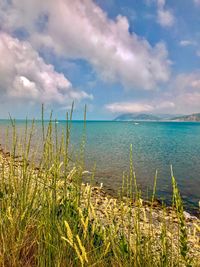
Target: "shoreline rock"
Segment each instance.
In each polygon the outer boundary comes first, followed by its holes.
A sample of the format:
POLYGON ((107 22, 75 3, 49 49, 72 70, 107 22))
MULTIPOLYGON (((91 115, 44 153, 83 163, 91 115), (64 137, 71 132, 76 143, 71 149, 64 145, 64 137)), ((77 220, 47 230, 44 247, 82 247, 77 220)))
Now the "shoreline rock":
MULTIPOLYGON (((155 199, 154 203, 142 199, 132 200, 128 198, 124 198, 122 199, 114 197, 105 190, 102 184, 99 186, 92 186, 89 184, 81 183, 81 189, 80 206, 84 211, 88 206, 88 200, 89 198, 95 214, 90 219, 91 221, 95 220, 105 227, 111 225, 117 226, 118 232, 123 231, 126 235, 130 234, 133 240, 137 233, 135 229, 135 220, 138 218, 141 231, 144 235, 148 233, 149 229, 151 229, 155 243, 155 248, 159 253, 159 246, 161 239, 163 225, 166 225, 166 231, 168 238, 173 240, 173 246, 179 246, 179 235, 178 235, 180 224, 175 210, 171 207, 163 208, 161 202, 155 199)), ((200 220, 196 217, 184 211, 186 230, 187 228, 188 242, 191 256, 200 259, 200 220)), ((0 172, 2 168, 2 161, 4 161, 5 167, 9 167, 11 156, 10 154, 0 153, 0 172)), ((19 163, 18 159, 14 160, 14 166, 20 169, 23 162, 19 163)), ((60 181, 59 187, 64 187, 64 181, 60 181)), ((73 187, 75 186, 72 181, 67 185, 73 187)), ((34 170, 37 175, 38 170, 34 169, 34 170)), ((30 164, 28 168, 31 170, 30 164)), ((71 170, 74 172, 77 170, 71 170)), ((175 251, 179 251, 176 248, 175 251)))

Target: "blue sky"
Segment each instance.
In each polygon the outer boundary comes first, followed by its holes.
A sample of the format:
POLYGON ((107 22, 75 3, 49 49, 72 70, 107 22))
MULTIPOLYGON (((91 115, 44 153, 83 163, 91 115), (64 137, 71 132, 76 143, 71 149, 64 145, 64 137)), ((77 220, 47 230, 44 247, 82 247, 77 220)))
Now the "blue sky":
POLYGON ((34 0, 0 0, 0 118, 6 118, 9 112, 17 118, 32 117, 39 117, 42 102, 48 112, 52 109, 58 118, 63 119, 73 100, 76 108, 74 115, 74 119, 81 119, 83 115, 84 104, 88 105, 88 119, 112 119, 119 114, 132 112, 184 114, 200 112, 200 0, 116 0, 59 0, 55 1, 51 0, 44 1, 34 0))

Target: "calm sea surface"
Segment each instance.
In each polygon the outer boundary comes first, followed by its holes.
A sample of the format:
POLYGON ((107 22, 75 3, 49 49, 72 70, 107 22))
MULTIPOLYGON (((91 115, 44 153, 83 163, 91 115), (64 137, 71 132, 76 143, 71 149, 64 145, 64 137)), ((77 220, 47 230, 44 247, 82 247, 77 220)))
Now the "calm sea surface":
MULTIPOLYGON (((132 144, 133 150, 133 160, 138 182, 140 185, 145 195, 147 191, 151 189, 153 185, 153 181, 156 170, 158 170, 158 177, 157 196, 164 199, 168 202, 171 200, 171 185, 170 166, 172 163, 175 176, 185 204, 186 208, 191 211, 198 207, 198 203, 200 199, 200 123, 174 122, 141 122, 137 123, 131 122, 89 121, 86 124, 86 142, 85 157, 87 170, 92 170, 96 162, 96 182, 103 182, 106 188, 109 188, 117 192, 122 183, 122 175, 124 171, 128 172, 129 166, 130 144, 132 144)), ((81 140, 83 133, 83 122, 74 121, 72 124, 72 136, 71 143, 76 151, 80 146, 81 140)), ((0 120, 0 143, 4 143, 5 129, 9 122, 0 120)), ((37 121, 35 133, 35 142, 41 138, 41 123, 37 121)), ((60 121, 57 125, 60 133, 65 126, 66 122, 60 121)), ((24 121, 17 121, 16 125, 19 130, 24 129, 24 121)))

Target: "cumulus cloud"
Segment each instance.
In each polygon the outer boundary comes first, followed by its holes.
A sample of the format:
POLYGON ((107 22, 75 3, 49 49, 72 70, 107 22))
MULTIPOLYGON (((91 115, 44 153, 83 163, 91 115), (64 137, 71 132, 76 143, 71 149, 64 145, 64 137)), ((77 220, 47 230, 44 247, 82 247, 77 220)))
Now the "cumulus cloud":
POLYGON ((172 11, 165 8, 165 0, 157 0, 157 4, 158 8, 157 13, 157 20, 160 25, 164 27, 169 27, 173 26, 173 25, 175 21, 174 15, 173 15, 172 11))
MULTIPOLYGON (((109 19, 104 11, 91 0, 50 0, 46 1, 34 0, 27 1, 23 0, 14 0, 1 7, 2 27, 7 31, 12 32, 18 28, 26 31, 32 44, 38 49, 46 47, 51 48, 55 54, 63 56, 67 58, 82 59, 89 62, 103 80, 111 82, 119 82, 123 85, 128 88, 154 89, 158 83, 164 82, 168 81, 170 73, 170 63, 167 50, 163 43, 159 43, 153 47, 145 39, 140 37, 134 33, 129 33, 129 24, 127 18, 120 15, 114 20, 109 19)), ((168 26, 172 25, 173 20, 173 16, 165 10, 163 6, 158 10, 165 14, 161 16, 161 24, 168 26)))
POLYGON ((45 63, 44 61, 27 41, 22 41, 12 37, 8 34, 0 32, 0 91, 2 96, 20 99, 31 100, 48 103, 52 102, 56 102, 60 104, 66 104, 74 100, 80 100, 86 98, 92 98, 92 96, 82 91, 76 91, 68 79, 61 73, 56 72, 53 66, 45 63))
POLYGON ((200 113, 200 70, 199 70, 188 73, 183 73, 176 75, 166 87, 165 90, 157 92, 151 99, 145 99, 140 101, 126 102, 122 102, 110 103, 105 106, 107 110, 113 113, 136 113, 140 112, 155 113, 172 113, 183 114, 200 113))
POLYGON ((136 102, 121 102, 113 103, 106 105, 106 109, 113 113, 133 113, 148 112, 161 111, 170 108, 172 108, 176 105, 172 102, 169 101, 165 101, 163 102, 151 104, 136 102))
POLYGON ((175 104, 174 108, 174 112, 181 113, 189 113, 200 112, 200 71, 196 71, 194 72, 188 73, 184 73, 177 75, 174 79, 169 85, 167 96, 163 95, 163 97, 167 97, 168 99, 172 99, 175 104))
POLYGON ((200 71, 195 71, 195 72, 179 74, 176 78, 174 82, 173 81, 172 86, 174 89, 176 88, 177 93, 182 92, 188 92, 188 91, 192 93, 193 92, 197 90, 199 90, 200 92, 200 71))

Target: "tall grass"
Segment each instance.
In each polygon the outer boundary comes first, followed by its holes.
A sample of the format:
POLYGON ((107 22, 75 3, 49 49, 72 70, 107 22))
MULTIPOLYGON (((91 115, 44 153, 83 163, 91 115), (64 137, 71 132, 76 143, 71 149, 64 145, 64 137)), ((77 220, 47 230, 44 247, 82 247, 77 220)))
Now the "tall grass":
MULTIPOLYGON (((59 139, 56 119, 54 121, 51 113, 48 124, 44 120, 44 110, 42 107, 42 142, 39 147, 32 144, 35 127, 35 121, 30 122, 26 121, 24 133, 19 135, 17 132, 15 120, 11 119, 11 126, 8 132, 4 150, 10 147, 10 155, 0 154, 0 266, 10 267, 29 266, 145 266, 199 266, 199 253, 193 254, 188 234, 188 230, 184 215, 180 194, 173 174, 172 173, 173 196, 173 206, 171 210, 174 216, 170 216, 165 206, 156 209, 154 205, 157 175, 156 173, 151 204, 145 207, 141 197, 141 193, 138 187, 132 159, 132 146, 130 156, 130 170, 128 174, 124 174, 121 197, 117 199, 112 198, 104 193, 101 188, 83 184, 82 179, 84 171, 84 150, 86 138, 84 129, 83 138, 78 156, 74 162, 69 150, 72 122, 72 113, 66 115, 66 128, 59 139), (40 151, 40 160, 38 163, 38 151, 40 151)), ((198 222, 190 230, 190 235, 193 239, 193 243, 199 248, 198 222)), ((94 174, 90 174, 92 180, 94 174)))

